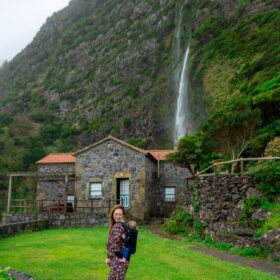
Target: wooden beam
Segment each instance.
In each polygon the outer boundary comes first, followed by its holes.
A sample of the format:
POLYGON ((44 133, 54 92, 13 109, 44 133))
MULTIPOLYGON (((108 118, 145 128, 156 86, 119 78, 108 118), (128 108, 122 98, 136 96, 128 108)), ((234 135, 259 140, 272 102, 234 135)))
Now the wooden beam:
POLYGON ((11 172, 7 173, 7 176, 12 177, 37 177, 38 175, 38 173, 36 172, 11 172))

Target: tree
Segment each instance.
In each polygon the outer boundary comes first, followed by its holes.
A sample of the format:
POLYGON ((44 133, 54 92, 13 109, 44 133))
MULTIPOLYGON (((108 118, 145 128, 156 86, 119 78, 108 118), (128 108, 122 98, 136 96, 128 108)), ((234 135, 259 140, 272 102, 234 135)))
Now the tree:
POLYGON ((228 156, 232 159, 238 159, 246 149, 256 132, 257 128, 260 123, 260 111, 257 109, 253 110, 247 109, 247 110, 232 112, 223 113, 215 117, 208 125, 207 130, 208 136, 216 141, 216 150, 223 153, 228 156))
POLYGON ((206 149, 205 140, 204 136, 200 133, 196 133, 198 134, 189 135, 189 136, 182 137, 179 141, 176 152, 171 154, 167 155, 167 159, 177 164, 187 168, 191 173, 194 177, 195 173, 195 169, 196 169, 203 158, 203 154, 205 153, 206 149))

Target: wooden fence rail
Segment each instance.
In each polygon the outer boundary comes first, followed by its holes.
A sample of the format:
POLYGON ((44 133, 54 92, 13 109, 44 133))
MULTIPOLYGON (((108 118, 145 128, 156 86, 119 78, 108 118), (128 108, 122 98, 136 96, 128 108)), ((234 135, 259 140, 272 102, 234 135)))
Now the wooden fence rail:
MULTIPOLYGON (((232 160, 221 162, 215 162, 211 165, 205 169, 199 172, 195 175, 196 177, 200 176, 206 171, 212 168, 214 169, 214 174, 218 173, 217 172, 216 167, 220 165, 231 164, 233 167, 236 163, 240 162, 240 173, 243 174, 244 172, 244 162, 247 161, 254 161, 271 160, 280 160, 280 157, 263 157, 259 158, 243 158, 232 160)), ((233 168, 231 168, 232 172, 233 174, 233 168)))
POLYGON ((98 211, 106 211, 110 212, 112 206, 117 203, 121 203, 121 201, 114 200, 110 199, 100 200, 79 200, 75 199, 71 204, 69 201, 63 200, 37 200, 15 199, 11 199, 10 209, 12 213, 53 213, 57 212, 62 213, 71 213, 75 212, 92 213, 98 211))

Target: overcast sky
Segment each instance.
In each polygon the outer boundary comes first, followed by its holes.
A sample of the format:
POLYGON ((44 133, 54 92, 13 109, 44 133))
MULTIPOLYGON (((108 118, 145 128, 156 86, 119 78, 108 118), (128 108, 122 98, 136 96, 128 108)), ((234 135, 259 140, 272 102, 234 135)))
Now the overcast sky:
POLYGON ((10 60, 30 43, 46 19, 56 11, 60 10, 69 4, 69 0, 0 0, 0 66, 4 60, 10 60))

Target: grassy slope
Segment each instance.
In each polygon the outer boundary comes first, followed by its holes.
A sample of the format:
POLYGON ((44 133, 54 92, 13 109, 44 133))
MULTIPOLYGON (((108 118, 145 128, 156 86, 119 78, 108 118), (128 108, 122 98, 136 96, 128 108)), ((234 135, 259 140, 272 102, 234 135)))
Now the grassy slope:
MULTIPOLYGON (((105 248, 107 229, 100 227, 95 228, 73 229, 57 229, 21 235, 6 239, 0 241, 0 263, 5 266, 11 266, 16 269, 32 275, 39 280, 58 279, 62 280, 81 279, 105 279, 108 272, 108 269, 104 263, 105 255, 105 248)), ((161 238, 152 234, 144 229, 140 229, 138 248, 137 254, 132 257, 131 265, 127 275, 127 280, 138 279, 149 279, 153 280, 160 279, 164 280, 195 279, 207 280, 213 279, 217 280, 226 279, 256 279, 261 280, 278 278, 269 275, 249 268, 245 268, 238 265, 216 259, 190 249, 184 241, 173 241, 161 238)))

